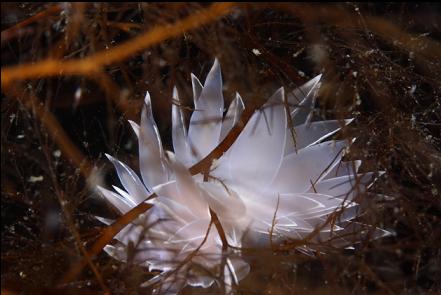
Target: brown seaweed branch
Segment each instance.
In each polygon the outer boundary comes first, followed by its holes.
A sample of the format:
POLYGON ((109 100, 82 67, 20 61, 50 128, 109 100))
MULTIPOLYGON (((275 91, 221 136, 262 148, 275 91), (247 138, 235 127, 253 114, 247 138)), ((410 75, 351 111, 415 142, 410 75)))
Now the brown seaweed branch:
POLYGON ((56 5, 52 5, 47 8, 47 9, 36 14, 20 22, 9 28, 2 31, 1 34, 1 44, 2 44, 17 36, 22 34, 22 32, 26 32, 25 28, 31 24, 41 19, 43 19, 53 14, 60 12, 62 9, 61 5, 57 4, 56 5))
POLYGON ((2 88, 7 87, 12 81, 64 75, 80 75, 89 76, 101 71, 103 67, 118 62, 120 62, 149 47, 171 38, 179 36, 184 33, 209 23, 229 13, 234 4, 230 3, 215 3, 206 9, 202 10, 172 24, 163 26, 158 26, 120 45, 109 50, 101 51, 82 59, 77 59, 66 61, 57 60, 49 58, 45 60, 32 64, 26 64, 8 67, 1 70, 1 82, 2 88))

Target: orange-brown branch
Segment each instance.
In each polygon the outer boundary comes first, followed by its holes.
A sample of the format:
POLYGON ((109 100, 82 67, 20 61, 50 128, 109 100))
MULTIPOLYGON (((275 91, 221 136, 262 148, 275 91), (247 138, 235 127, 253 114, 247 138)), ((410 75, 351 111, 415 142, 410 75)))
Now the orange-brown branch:
POLYGON ((1 42, 2 44, 17 35, 18 32, 26 27, 31 24, 39 20, 47 17, 52 14, 59 13, 62 9, 61 5, 55 4, 57 5, 52 5, 47 8, 47 9, 36 14, 20 22, 9 28, 2 31, 1 34, 1 42))
POLYGON ((112 64, 116 62, 120 62, 149 47, 171 38, 176 37, 184 33, 209 23, 214 20, 228 14, 233 5, 232 3, 215 3, 208 8, 200 11, 172 24, 164 26, 158 26, 153 29, 109 50, 102 51, 80 60, 78 59, 67 61, 48 59, 32 64, 26 64, 9 67, 1 70, 1 84, 3 89, 13 81, 63 75, 82 75, 87 76, 101 71, 103 67, 112 64))

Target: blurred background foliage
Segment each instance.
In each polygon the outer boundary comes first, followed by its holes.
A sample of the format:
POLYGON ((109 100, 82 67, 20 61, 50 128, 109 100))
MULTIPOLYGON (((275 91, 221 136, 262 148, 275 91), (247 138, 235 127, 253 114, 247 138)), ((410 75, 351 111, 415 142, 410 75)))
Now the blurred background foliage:
MULTIPOLYGON (((151 92, 155 117, 166 148, 171 149, 171 97, 173 85, 177 86, 190 113, 192 107, 190 73, 204 78, 216 56, 222 65, 225 100, 230 102, 237 90, 249 108, 257 107, 278 87, 295 88, 319 73, 325 74, 317 105, 317 115, 327 118, 357 118, 345 132, 358 139, 347 156, 364 160, 362 170, 387 171, 373 188, 377 195, 367 194, 363 197, 364 215, 360 217, 363 221, 392 231, 396 235, 376 241, 364 241, 352 250, 328 249, 326 254, 309 257, 292 250, 274 253, 268 250, 257 250, 247 254, 253 272, 234 290, 242 294, 421 294, 438 294, 441 290, 441 105, 441 19, 439 3, 388 3, 292 4, 112 3, 1 3, 2 91, 1 112, 2 294, 99 294, 104 291, 114 294, 149 294, 151 290, 139 287, 150 275, 144 268, 115 261, 102 252, 93 258, 73 280, 60 284, 63 275, 83 258, 85 252, 99 236, 102 226, 93 216, 116 217, 115 211, 91 190, 98 184, 108 185, 117 181, 113 169, 103 155, 108 152, 137 169, 137 142, 126 119, 138 120, 145 91, 151 92)), ((184 293, 215 293, 220 291, 214 287, 209 290, 187 288, 184 293)))

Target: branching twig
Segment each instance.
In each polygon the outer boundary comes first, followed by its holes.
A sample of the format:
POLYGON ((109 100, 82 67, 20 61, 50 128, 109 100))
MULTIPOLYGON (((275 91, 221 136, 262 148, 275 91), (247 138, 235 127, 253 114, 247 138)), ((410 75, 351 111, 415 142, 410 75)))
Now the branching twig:
POLYGON ((33 23, 50 15, 53 14, 60 12, 63 8, 58 4, 54 5, 50 5, 47 9, 36 14, 20 22, 9 28, 2 31, 1 34, 1 44, 2 44, 8 41, 16 36, 22 34, 19 32, 22 32, 25 28, 26 27, 33 23))
POLYGON ((184 33, 209 23, 214 20, 227 14, 234 5, 231 3, 216 3, 206 9, 193 14, 173 24, 164 26, 159 26, 128 41, 120 45, 109 50, 104 50, 83 59, 76 59, 64 62, 60 60, 48 59, 32 64, 27 64, 9 67, 1 70, 1 84, 3 88, 9 85, 12 81, 64 75, 78 75, 89 76, 102 70, 103 67, 117 62, 121 62, 139 52, 145 49, 168 39, 179 36, 184 33))

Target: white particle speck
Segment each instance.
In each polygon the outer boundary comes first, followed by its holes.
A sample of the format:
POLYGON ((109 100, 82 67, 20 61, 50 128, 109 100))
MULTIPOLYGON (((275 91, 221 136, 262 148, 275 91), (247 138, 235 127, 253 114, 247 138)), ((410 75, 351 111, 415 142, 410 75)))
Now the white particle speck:
POLYGON ((79 86, 75 92, 74 97, 73 109, 76 109, 82 97, 82 88, 80 87, 79 86))
POLYGON ((356 106, 361 105, 362 101, 360 96, 358 92, 357 92, 355 96, 356 99, 355 104, 358 105, 356 106))
POLYGON ((17 135, 17 139, 21 139, 25 137, 25 135, 23 134, 19 134, 21 135, 17 135))
POLYGON ((167 65, 167 61, 161 58, 159 58, 158 61, 158 65, 161 67, 163 67, 167 65))
POLYGON ((261 55, 261 53, 258 49, 254 48, 255 49, 252 49, 253 54, 257 56, 261 55))
POLYGON ((328 54, 326 48, 328 47, 320 43, 315 43, 308 48, 308 53, 309 57, 315 64, 320 65, 324 63, 325 63, 328 58, 328 54))
POLYGON ((130 150, 132 148, 133 144, 133 143, 130 139, 124 146, 125 149, 130 150))
POLYGON ((356 78, 358 74, 358 72, 357 71, 353 71, 352 74, 354 78, 356 78))
POLYGON ((368 56, 374 53, 375 51, 376 50, 372 49, 367 51, 364 53, 364 56, 368 56))
POLYGON ((411 116, 411 128, 414 129, 416 125, 416 117, 413 113, 411 116))
POLYGON ((58 158, 59 157, 61 156, 61 151, 60 150, 56 150, 53 152, 53 156, 58 158))
POLYGON ((293 54, 294 59, 295 58, 299 56, 304 50, 306 48, 303 47, 300 49, 294 53, 293 54))
POLYGON ((415 91, 417 86, 416 85, 412 85, 409 91, 409 94, 412 95, 413 95, 415 91))
POLYGON ((75 100, 79 100, 82 96, 82 88, 80 87, 78 87, 76 91, 74 97, 75 95, 75 100))
POLYGON ((299 76, 304 77, 306 76, 304 72, 299 70, 298 72, 299 76))
POLYGON ((32 183, 39 182, 43 181, 44 177, 41 175, 39 176, 30 176, 28 180, 28 181, 32 183))
POLYGON ((432 163, 430 163, 429 168, 430 166, 430 171, 428 175, 428 178, 432 178, 433 176, 434 164, 432 163))

